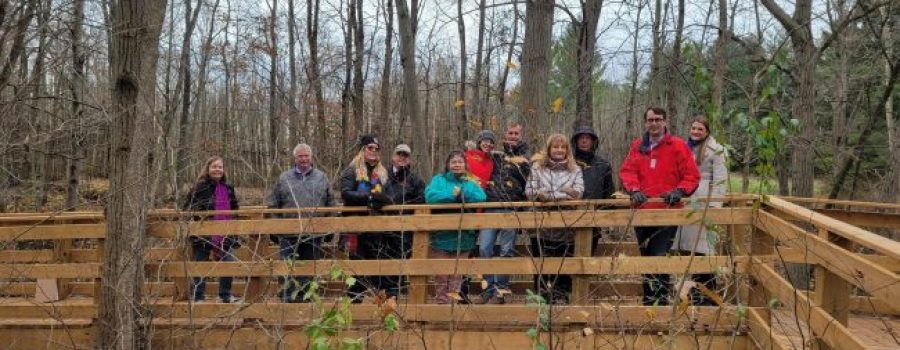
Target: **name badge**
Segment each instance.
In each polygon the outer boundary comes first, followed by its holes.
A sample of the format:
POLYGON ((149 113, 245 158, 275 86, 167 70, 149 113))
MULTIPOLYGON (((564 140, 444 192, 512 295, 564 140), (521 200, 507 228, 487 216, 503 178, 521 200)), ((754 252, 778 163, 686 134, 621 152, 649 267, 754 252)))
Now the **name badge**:
POLYGON ((655 169, 656 165, 656 161, 658 160, 655 159, 651 159, 650 163, 650 167, 651 169, 655 169))

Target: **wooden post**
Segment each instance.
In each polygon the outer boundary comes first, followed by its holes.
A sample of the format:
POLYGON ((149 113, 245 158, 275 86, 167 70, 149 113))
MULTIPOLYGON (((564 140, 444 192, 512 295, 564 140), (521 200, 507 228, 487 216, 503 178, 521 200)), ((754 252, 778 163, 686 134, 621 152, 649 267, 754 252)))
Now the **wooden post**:
MULTIPOLYGON (((177 226, 178 228, 178 233, 176 236, 175 254, 176 262, 183 263, 192 260, 191 258, 193 255, 189 229, 187 227, 187 222, 190 218, 179 218, 181 224, 177 226)), ((185 301, 192 298, 192 281, 191 277, 178 277, 174 279, 174 285, 173 302, 185 301)))
MULTIPOLYGON (((257 276, 252 276, 249 279, 244 297, 244 300, 248 303, 262 302, 266 297, 266 294, 268 287, 269 278, 257 276)), ((259 257, 267 255, 268 251, 267 247, 269 243, 269 236, 264 234, 251 236, 250 240, 248 243, 252 253, 251 257, 253 262, 260 260, 259 257)), ((261 213, 252 215, 252 219, 262 219, 263 215, 261 213)))
MULTIPOLYGON (((427 283, 427 276, 410 276, 409 297, 409 304, 424 304, 427 299, 428 288, 427 283)), ((430 248, 430 231, 415 231, 413 235, 412 256, 413 259, 427 259, 430 248)), ((429 214, 431 209, 416 209, 414 215, 420 215, 429 214)))
MULTIPOLYGON (((748 276, 749 286, 746 286, 747 302, 751 307, 762 307, 760 314, 771 327, 771 314, 767 308, 769 301, 769 296, 766 289, 762 285, 766 281, 760 281, 751 276, 748 276)), ((775 243, 774 237, 767 232, 757 228, 753 227, 750 230, 751 237, 750 250, 750 257, 761 256, 769 256, 774 253, 775 243)), ((765 262, 765 264, 774 265, 774 262, 765 262)), ((751 264, 756 263, 751 260, 751 264)))
MULTIPOLYGON (((589 300, 590 296, 590 282, 592 276, 586 275, 577 275, 573 277, 572 294, 570 300, 570 305, 586 305, 590 304, 589 300)), ((579 228, 575 230, 574 257, 590 257, 592 254, 593 232, 593 228, 588 227, 586 228, 579 228)), ((583 209, 588 210, 592 209, 592 206, 587 206, 583 209)))
MULTIPOLYGON (((69 279, 39 279, 36 280, 35 302, 39 303, 59 301, 67 298, 71 291, 69 279)), ((54 241, 53 258, 52 263, 64 263, 71 262, 72 246, 72 239, 61 239, 54 241)), ((63 221, 58 221, 59 224, 66 224, 71 223, 67 220, 63 221)))
MULTIPOLYGON (((752 248, 751 240, 753 239, 752 235, 753 229, 752 225, 744 225, 730 224, 728 227, 728 245, 723 247, 722 251, 733 256, 746 256, 750 255, 752 248)), ((738 300, 748 300, 750 294, 748 283, 735 283, 727 287, 729 290, 728 295, 732 296, 732 299, 727 301, 732 303, 738 300), (738 297, 741 299, 733 299, 738 297)), ((743 207, 748 207, 752 206, 752 202, 748 203, 745 201, 733 201, 728 203, 732 206, 743 207)))
MULTIPOLYGON (((815 270, 815 284, 814 303, 832 316, 844 326, 848 326, 850 300, 850 296, 852 289, 850 283, 820 265, 816 265, 815 270)), ((852 248, 853 243, 837 235, 832 234, 826 229, 820 227, 818 231, 819 236, 837 245, 848 249, 852 248)), ((820 349, 832 349, 823 339, 819 338, 817 340, 820 349)))

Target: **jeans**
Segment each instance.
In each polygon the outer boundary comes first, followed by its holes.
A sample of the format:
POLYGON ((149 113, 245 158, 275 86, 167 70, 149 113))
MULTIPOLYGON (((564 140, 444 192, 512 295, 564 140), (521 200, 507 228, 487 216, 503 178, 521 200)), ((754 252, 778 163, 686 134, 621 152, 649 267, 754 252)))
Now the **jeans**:
MULTIPOLYGON (((279 255, 282 260, 316 260, 320 255, 320 249, 323 238, 305 235, 301 237, 294 235, 279 236, 279 255)), ((290 276, 285 276, 279 277, 279 283, 283 287, 281 291, 280 296, 283 302, 301 302, 307 285, 311 279, 309 276, 296 277, 290 276)))
MULTIPOLYGON (((514 256, 515 252, 516 229, 481 229, 478 238, 479 254, 479 258, 492 258, 495 254, 495 243, 500 246, 498 257, 510 257, 514 256)), ((509 275, 485 275, 484 278, 488 285, 485 293, 488 297, 496 294, 498 289, 509 289, 509 275)), ((500 208, 498 209, 486 209, 486 213, 505 213, 512 212, 512 210, 500 208)))
MULTIPOLYGON (((212 244, 204 237, 193 237, 191 241, 194 261, 209 261, 213 250, 212 244)), ((206 277, 195 277, 193 280, 193 300, 198 301, 205 300, 206 277)), ((219 277, 219 295, 222 300, 230 300, 233 277, 219 277)), ((225 252, 217 261, 235 261, 234 250, 229 248, 225 252)))
MULTIPOLYGON (((674 237, 677 231, 678 226, 661 226, 659 227, 636 227, 635 231, 637 238, 640 252, 642 256, 666 256, 673 244, 674 237)), ((669 304, 668 297, 671 293, 671 279, 669 274, 645 274, 643 277, 643 301, 644 305, 665 305, 669 304)))

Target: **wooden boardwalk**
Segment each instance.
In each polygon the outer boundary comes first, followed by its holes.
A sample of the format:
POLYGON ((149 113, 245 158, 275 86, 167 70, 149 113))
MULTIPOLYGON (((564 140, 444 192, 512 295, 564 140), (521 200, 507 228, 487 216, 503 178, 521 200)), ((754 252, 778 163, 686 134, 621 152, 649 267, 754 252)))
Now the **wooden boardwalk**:
MULTIPOLYGON (((821 211, 817 212, 773 196, 760 204, 755 196, 731 196, 725 209, 630 210, 622 200, 568 202, 540 205, 521 203, 522 211, 504 214, 428 214, 445 206, 387 207, 387 211, 415 211, 416 215, 273 219, 261 219, 267 209, 249 208, 234 212, 240 219, 230 222, 190 222, 179 218, 210 214, 160 210, 152 212, 149 233, 154 242, 144 253, 146 268, 145 300, 137 304, 148 317, 153 345, 160 348, 303 349, 309 340, 306 331, 329 311, 345 312, 352 321, 339 334, 361 340, 371 349, 531 349, 537 339, 552 349, 811 349, 899 349, 900 305, 900 243, 866 229, 895 230, 900 226, 900 206, 855 202, 819 207, 820 201, 790 198, 821 211), (427 259, 430 230, 494 228, 498 226, 523 229, 566 228, 576 231, 575 257, 538 259, 527 256, 499 259, 427 259), (331 259, 290 264, 280 261, 267 235, 295 233, 300 226, 309 235, 351 232, 374 235, 387 230, 408 231, 414 236, 411 260, 347 260, 336 255, 331 259), (592 230, 602 226, 621 233, 634 226, 687 225, 700 220, 722 227, 722 255, 703 257, 639 257, 635 243, 609 236, 591 254, 592 230), (725 283, 720 307, 638 305, 641 273, 663 273, 681 276, 687 273, 717 273, 725 283), (515 275, 508 305, 432 305, 431 276, 449 271, 475 276, 496 273, 515 275), (343 283, 328 277, 335 271, 358 276, 393 274, 408 276, 410 289, 395 303, 372 299, 342 307, 343 283), (236 262, 187 262, 186 237, 223 234, 246 236, 236 262), (524 291, 531 288, 530 275, 545 272, 574 275, 573 293, 569 305, 526 305, 524 291), (187 302, 191 277, 236 276, 234 292, 247 302, 239 304, 187 302), (286 305, 273 296, 279 286, 275 277, 287 274, 312 276, 324 283, 321 302, 286 305), (816 266, 813 291, 795 290, 780 271, 784 263, 807 263, 816 266), (385 323, 388 316, 397 320, 398 330, 388 330, 385 323), (530 338, 527 333, 540 327, 538 338, 530 338)), ((0 237, 7 249, 0 249, 0 339, 7 339, 0 348, 23 349, 50 348, 92 348, 97 333, 101 256, 105 227, 100 213, 63 213, 58 215, 22 214, 0 216, 0 237)), ((304 209, 308 211, 361 211, 357 208, 304 209)), ((217 282, 208 282, 207 295, 216 295, 217 282)), ((477 278, 472 284, 473 300, 481 287, 477 278)), ((511 204, 489 203, 482 207, 511 204)))

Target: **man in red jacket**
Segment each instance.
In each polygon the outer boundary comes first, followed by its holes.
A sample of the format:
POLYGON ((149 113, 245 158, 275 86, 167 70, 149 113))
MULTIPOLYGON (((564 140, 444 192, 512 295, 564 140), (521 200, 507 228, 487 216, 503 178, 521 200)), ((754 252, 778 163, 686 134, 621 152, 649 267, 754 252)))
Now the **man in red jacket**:
MULTIPOLYGON (((646 131, 643 137, 634 141, 620 171, 621 184, 630 195, 634 206, 641 209, 682 208, 681 199, 693 193, 698 186, 700 174, 685 140, 668 133, 665 109, 652 107, 646 110, 644 115, 646 131), (663 203, 647 203, 648 199, 653 197, 663 198, 663 203)), ((635 231, 642 256, 665 256, 672 246, 677 226, 658 226, 656 227, 636 227, 635 231)), ((669 274, 650 274, 644 276, 643 288, 644 292, 643 301, 644 305, 666 305, 671 291, 671 283, 669 274)))

